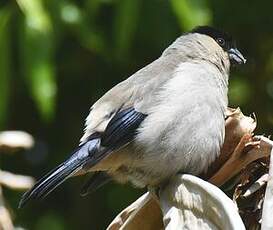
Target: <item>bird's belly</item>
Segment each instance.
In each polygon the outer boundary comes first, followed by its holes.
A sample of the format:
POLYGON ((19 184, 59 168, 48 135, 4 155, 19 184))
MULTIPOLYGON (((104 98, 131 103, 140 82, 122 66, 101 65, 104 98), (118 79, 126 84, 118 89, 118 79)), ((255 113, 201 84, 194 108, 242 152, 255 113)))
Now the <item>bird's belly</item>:
POLYGON ((149 135, 149 139, 143 139, 144 135, 137 137, 134 143, 127 147, 126 155, 130 154, 129 160, 118 168, 113 175, 115 178, 121 182, 125 182, 129 181, 137 187, 155 186, 165 182, 169 178, 179 172, 197 175, 207 170, 208 166, 213 162, 220 152, 224 137, 224 119, 222 118, 219 123, 215 122, 205 122, 201 120, 190 123, 193 125, 187 125, 187 129, 180 129, 185 125, 182 121, 171 129, 166 129, 165 132, 160 133, 158 132, 153 135, 149 135))

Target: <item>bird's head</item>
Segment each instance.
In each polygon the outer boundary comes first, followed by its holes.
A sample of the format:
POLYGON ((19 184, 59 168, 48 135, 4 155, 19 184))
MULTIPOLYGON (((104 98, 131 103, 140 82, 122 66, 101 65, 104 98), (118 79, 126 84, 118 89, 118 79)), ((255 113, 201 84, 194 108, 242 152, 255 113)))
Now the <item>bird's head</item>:
POLYGON ((237 48, 231 36, 224 32, 209 26, 198 26, 191 31, 191 33, 196 33, 209 36, 211 38, 228 54, 229 59, 232 64, 245 64, 246 60, 239 50, 237 48))

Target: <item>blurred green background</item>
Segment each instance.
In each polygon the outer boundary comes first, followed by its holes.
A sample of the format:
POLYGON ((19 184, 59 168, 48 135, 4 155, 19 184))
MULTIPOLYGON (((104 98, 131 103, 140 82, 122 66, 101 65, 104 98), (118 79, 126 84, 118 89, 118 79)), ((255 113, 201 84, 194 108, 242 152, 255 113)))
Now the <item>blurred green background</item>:
MULTIPOLYGON (((240 106, 245 114, 255 112, 258 118, 258 133, 273 134, 273 0, 260 1, 234 0, 225 1, 213 0, 145 0, 57 0, 24 0, 10 1, 0 0, 0 126, 1 130, 19 129, 27 131, 35 137, 36 145, 32 150, 11 156, 1 155, 1 168, 14 172, 39 177, 64 159, 77 144, 82 133, 85 118, 91 105, 111 87, 158 57, 161 53, 176 37, 198 25, 210 24, 229 32, 236 38, 238 47, 248 60, 246 65, 232 71, 230 82, 230 105, 235 107, 240 106)), ((117 213, 144 192, 127 186, 109 184, 92 195, 82 198, 79 194, 80 188, 86 178, 76 178, 68 181, 42 202, 33 203, 21 210, 17 210, 20 193, 4 189, 4 195, 13 213, 15 224, 28 229, 50 230, 75 229, 105 229, 117 213)))

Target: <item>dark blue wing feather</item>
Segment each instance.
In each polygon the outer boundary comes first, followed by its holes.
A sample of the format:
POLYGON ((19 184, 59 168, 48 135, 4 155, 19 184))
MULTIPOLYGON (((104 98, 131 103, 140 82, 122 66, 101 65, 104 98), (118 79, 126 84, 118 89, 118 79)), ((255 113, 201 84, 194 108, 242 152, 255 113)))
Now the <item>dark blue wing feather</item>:
POLYGON ((131 142, 136 134, 137 133, 137 129, 141 123, 145 118, 147 115, 144 114, 137 111, 133 108, 130 108, 122 110, 121 111, 115 114, 115 115, 110 121, 101 137, 101 142, 102 146, 106 146, 112 149, 113 150, 121 147, 129 142, 131 142))

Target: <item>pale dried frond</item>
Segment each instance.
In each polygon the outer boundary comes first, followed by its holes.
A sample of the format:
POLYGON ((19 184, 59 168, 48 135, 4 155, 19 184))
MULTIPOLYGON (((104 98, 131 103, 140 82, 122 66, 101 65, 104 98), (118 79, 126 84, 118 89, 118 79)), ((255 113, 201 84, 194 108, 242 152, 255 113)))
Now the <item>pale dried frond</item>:
POLYGON ((255 136, 253 133, 257 124, 255 115, 251 117, 244 116, 238 107, 238 109, 229 109, 226 114, 226 130, 225 141, 219 157, 212 165, 206 174, 200 175, 202 179, 188 175, 178 175, 171 179, 167 186, 160 190, 158 199, 153 195, 145 194, 135 202, 119 214, 110 225, 108 229, 114 230, 123 229, 137 230, 141 226, 148 226, 140 229, 181 229, 183 226, 189 229, 260 229, 260 224, 263 223, 263 229, 272 229, 273 192, 272 183, 273 163, 270 164, 271 171, 268 173, 269 163, 269 157, 273 147, 272 141, 263 136, 255 136), (226 195, 214 185, 222 188, 226 193, 226 195), (265 199, 265 189, 267 183, 266 195, 265 199))

